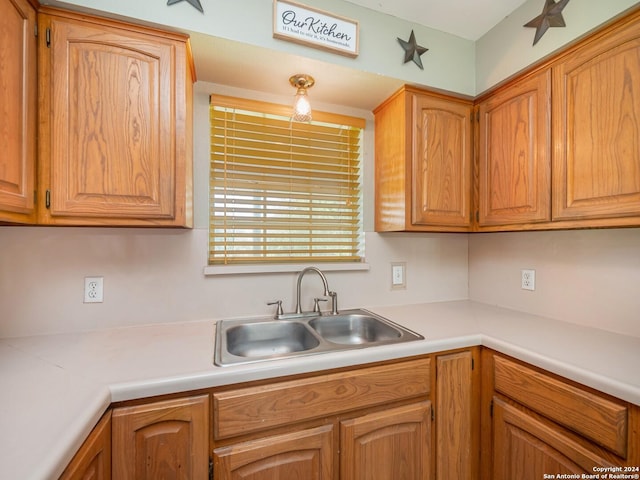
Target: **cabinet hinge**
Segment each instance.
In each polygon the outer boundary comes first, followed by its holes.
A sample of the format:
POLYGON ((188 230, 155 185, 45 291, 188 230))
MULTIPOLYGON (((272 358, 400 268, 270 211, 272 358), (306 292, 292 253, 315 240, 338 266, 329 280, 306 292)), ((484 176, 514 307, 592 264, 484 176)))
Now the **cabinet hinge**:
POLYGON ((37 22, 34 26, 34 36, 37 37, 38 37, 38 26, 37 22))
POLYGON ((471 359, 471 370, 474 370, 475 366, 475 361, 473 357, 471 359))
POLYGON ((45 206, 48 210, 50 208, 51 204, 51 197, 50 190, 47 189, 45 193, 45 206))
POLYGON ((490 405, 490 417, 494 417, 493 416, 494 403, 493 400, 491 400, 490 405))
POLYGON ((479 210, 476 210, 475 215, 476 222, 479 222, 479 210))
POLYGON ((213 480, 214 476, 213 466, 213 462, 211 458, 210 457, 209 466, 209 480, 213 480))
POLYGON ((431 417, 432 423, 435 419, 435 412, 433 406, 431 406, 431 417))
POLYGON ((47 28, 46 31, 45 35, 46 45, 49 49, 50 48, 51 42, 51 32, 50 28, 47 28))
POLYGON ((478 122, 479 124, 480 116, 479 110, 476 110, 476 122, 478 122))

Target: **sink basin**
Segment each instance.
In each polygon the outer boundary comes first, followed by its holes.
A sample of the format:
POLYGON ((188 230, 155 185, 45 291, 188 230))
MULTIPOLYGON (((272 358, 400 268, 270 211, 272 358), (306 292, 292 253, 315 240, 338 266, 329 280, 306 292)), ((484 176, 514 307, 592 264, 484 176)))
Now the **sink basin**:
POLYGON ((389 324, 369 315, 359 314, 355 313, 346 315, 345 314, 319 317, 309 321, 309 325, 322 337, 327 341, 340 344, 347 344, 351 345, 390 341, 398 339, 402 336, 402 332, 389 324))
POLYGON ((258 319, 223 320, 217 323, 216 328, 214 363, 220 366, 249 363, 305 355, 325 353, 419 340, 425 338, 420 335, 377 315, 362 309, 343 310, 339 315, 323 314, 306 314, 289 316, 285 319, 258 319))
POLYGON ((279 355, 309 350, 318 346, 320 342, 302 323, 283 321, 272 321, 268 322, 250 323, 234 326, 226 331, 226 345, 229 352, 234 355, 244 357, 259 357, 279 355))

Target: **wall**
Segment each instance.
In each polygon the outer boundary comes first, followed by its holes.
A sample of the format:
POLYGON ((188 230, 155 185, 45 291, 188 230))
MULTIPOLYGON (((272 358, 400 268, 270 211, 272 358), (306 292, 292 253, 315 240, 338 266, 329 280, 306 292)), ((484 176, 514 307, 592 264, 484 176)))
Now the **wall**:
POLYGON ((620 229, 475 234, 469 238, 469 294, 471 299, 589 326, 640 337, 640 228, 620 229), (533 292, 520 289, 520 269, 536 269, 536 288, 533 292))
MULTIPOLYGON (((213 92, 276 101, 284 99, 266 97, 262 94, 199 82, 195 85, 194 102, 194 177, 195 229, 189 230, 42 227, 0 227, 0 337, 88 330, 144 324, 271 314, 273 310, 265 302, 282 299, 285 310, 292 311, 295 305, 295 273, 204 277, 207 256, 208 138, 208 95, 213 92), (104 304, 83 304, 84 276, 104 276, 104 304)), ((467 262, 468 242, 466 235, 392 234, 382 235, 373 233, 373 129, 371 113, 324 105, 344 114, 361 116, 368 119, 364 147, 364 172, 366 251, 370 271, 327 273, 330 287, 338 292, 340 308, 426 302, 468 298, 467 262), (407 261, 407 290, 391 290, 391 262, 407 261)), ((303 282, 306 302, 322 293, 320 280, 311 276, 303 282)))
POLYGON ((540 15, 544 4, 544 0, 528 0, 476 42, 476 89, 477 95, 540 59, 545 57, 629 8, 638 4, 637 0, 594 0, 570 1, 562 11, 566 27, 550 27, 537 44, 532 46, 536 28, 523 28, 523 25, 540 15))

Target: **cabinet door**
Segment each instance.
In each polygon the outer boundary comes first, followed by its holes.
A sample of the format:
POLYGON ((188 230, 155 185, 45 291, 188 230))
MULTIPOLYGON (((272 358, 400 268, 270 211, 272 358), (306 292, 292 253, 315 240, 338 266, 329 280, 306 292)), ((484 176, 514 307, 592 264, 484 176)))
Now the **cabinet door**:
POLYGON ((399 407, 341 422, 340 427, 341 450, 340 461, 340 479, 345 480, 372 480, 381 479, 425 480, 431 478, 432 463, 431 458, 431 402, 426 401, 415 404, 399 407))
POLYGON ((111 480, 111 411, 108 411, 96 426, 74 457, 61 476, 59 480, 111 480))
POLYGON ((258 480, 291 479, 328 480, 334 478, 333 454, 333 425, 328 425, 320 427, 264 438, 219 448, 214 451, 214 477, 218 480, 258 480))
POLYGON ((553 132, 555 148, 553 166, 554 190, 553 219, 609 218, 640 215, 640 21, 636 20, 585 45, 563 59, 553 70, 553 132))
POLYGON ((472 364, 473 357, 470 351, 437 356, 436 369, 436 405, 435 410, 436 446, 436 479, 441 480, 452 480, 465 479, 469 480, 476 477, 478 466, 477 450, 473 448, 473 434, 475 417, 473 414, 474 408, 472 364))
POLYGON ((560 427, 554 427, 511 405, 494 396, 493 401, 493 480, 538 480, 545 478, 543 474, 593 474, 595 466, 614 466, 610 462, 561 432, 560 427))
POLYGON ((0 0, 0 111, 2 118, 0 125, 0 143, 2 150, 0 157, 0 221, 33 223, 34 218, 35 167, 36 155, 36 107, 37 103, 36 42, 35 30, 36 24, 36 11, 28 0, 0 0))
POLYGON ((479 226, 551 221, 551 140, 550 133, 551 87, 551 72, 547 69, 499 92, 479 104, 479 169, 478 173, 479 187, 479 226))
POLYGON ((470 103, 459 103, 452 100, 416 94, 413 100, 412 184, 412 224, 419 225, 467 226, 470 222, 471 171, 472 157, 471 113, 472 107, 470 103))
POLYGON ((208 478, 209 464, 208 446, 209 442, 209 403, 207 394, 195 397, 157 402, 144 405, 118 408, 114 409, 112 421, 113 449, 113 476, 118 479, 152 480, 163 478, 190 480, 204 480, 208 478))
POLYGON ((41 66, 44 73, 43 89, 44 105, 48 112, 44 113, 45 135, 41 151, 43 187, 49 191, 47 208, 43 223, 151 225, 180 225, 185 223, 186 154, 183 143, 192 139, 183 131, 187 118, 185 43, 166 38, 156 31, 153 35, 140 30, 91 18, 78 18, 69 13, 69 17, 41 15, 41 31, 50 31, 50 44, 41 57, 41 66))

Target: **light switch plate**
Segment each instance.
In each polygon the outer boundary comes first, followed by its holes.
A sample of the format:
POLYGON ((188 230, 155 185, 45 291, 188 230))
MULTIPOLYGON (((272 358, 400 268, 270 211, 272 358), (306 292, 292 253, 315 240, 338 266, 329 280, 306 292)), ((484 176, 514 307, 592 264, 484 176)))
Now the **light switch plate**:
POLYGON ((391 264, 391 289, 406 289, 406 262, 395 262, 391 264))

